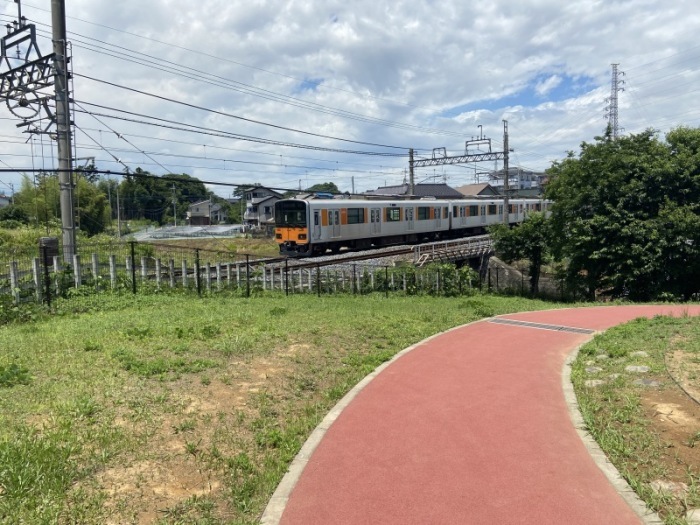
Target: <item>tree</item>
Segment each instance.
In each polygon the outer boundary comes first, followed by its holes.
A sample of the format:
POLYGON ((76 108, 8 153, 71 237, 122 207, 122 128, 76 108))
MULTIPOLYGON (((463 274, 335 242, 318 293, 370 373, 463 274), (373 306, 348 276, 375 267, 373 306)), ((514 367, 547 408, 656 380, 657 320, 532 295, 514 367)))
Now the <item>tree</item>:
POLYGON ((324 193, 339 194, 340 191, 335 183, 331 182, 322 183, 316 184, 306 189, 305 191, 311 193, 324 193))
POLYGON ((12 221, 18 223, 25 224, 29 224, 30 220, 30 217, 26 210, 22 207, 14 204, 11 204, 0 209, 0 222, 8 221, 12 221))
POLYGON ((107 195, 95 184, 83 178, 79 178, 76 185, 74 196, 77 218, 77 225, 81 231, 85 232, 90 236, 103 232, 110 221, 109 215, 110 211, 107 195))
POLYGON ((544 214, 535 212, 528 215, 522 223, 511 228, 503 223, 489 227, 489 232, 494 240, 497 253, 508 263, 516 260, 527 259, 529 263, 530 287, 531 294, 537 294, 539 290, 539 280, 542 266, 550 251, 549 247, 551 243, 550 224, 544 214))
POLYGON ((186 174, 169 174, 166 179, 155 176, 146 171, 137 168, 133 174, 127 174, 120 187, 120 199, 125 219, 145 219, 164 224, 168 219, 173 217, 173 198, 178 218, 183 218, 189 205, 195 202, 208 199, 211 194, 202 182, 197 179, 186 174))
POLYGON ((601 290, 615 297, 627 297, 637 300, 647 300, 671 295, 687 298, 698 291, 698 261, 700 254, 700 240, 697 228, 700 210, 700 129, 679 128, 668 134, 664 143, 652 130, 615 139, 608 133, 591 144, 583 143, 577 157, 572 151, 564 161, 555 163, 548 171, 550 179, 546 194, 554 203, 551 216, 553 231, 557 232, 553 245, 555 255, 567 261, 569 283, 582 282, 591 297, 601 290))

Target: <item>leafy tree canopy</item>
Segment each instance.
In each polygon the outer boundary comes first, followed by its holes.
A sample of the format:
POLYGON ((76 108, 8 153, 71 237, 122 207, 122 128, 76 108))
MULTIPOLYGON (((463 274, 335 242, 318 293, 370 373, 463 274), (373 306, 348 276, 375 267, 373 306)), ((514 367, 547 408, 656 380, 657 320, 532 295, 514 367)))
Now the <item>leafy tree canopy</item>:
POLYGON ((608 133, 591 144, 584 142, 578 155, 570 152, 567 158, 554 164, 548 171, 550 178, 546 194, 554 203, 551 220, 555 236, 553 246, 556 255, 568 261, 569 281, 582 281, 591 296, 598 290, 607 291, 614 296, 642 300, 672 296, 687 298, 700 291, 700 129, 679 128, 667 134, 664 141, 652 130, 615 139, 608 133))
POLYGON ((306 189, 307 192, 314 193, 331 193, 336 194, 340 193, 340 191, 334 182, 326 182, 317 184, 316 184, 306 189))
POLYGON ((536 294, 539 289, 539 279, 542 265, 549 253, 549 247, 551 242, 550 223, 544 214, 533 212, 520 224, 512 228, 504 224, 493 225, 489 228, 489 232, 494 240, 497 252, 507 262, 525 259, 529 260, 530 287, 531 293, 536 294))

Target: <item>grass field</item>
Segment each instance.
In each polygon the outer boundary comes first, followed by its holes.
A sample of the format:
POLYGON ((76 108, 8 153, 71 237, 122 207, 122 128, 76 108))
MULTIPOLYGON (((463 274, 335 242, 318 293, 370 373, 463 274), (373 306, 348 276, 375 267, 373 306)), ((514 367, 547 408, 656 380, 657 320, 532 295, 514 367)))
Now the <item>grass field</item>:
POLYGON ((0 327, 0 522, 5 523, 256 523, 267 501, 306 437, 336 402, 365 375, 400 350, 432 334, 483 317, 514 311, 554 307, 552 303, 477 295, 459 298, 359 296, 270 296, 247 299, 236 297, 197 298, 161 295, 106 298, 94 312, 64 315, 0 327))

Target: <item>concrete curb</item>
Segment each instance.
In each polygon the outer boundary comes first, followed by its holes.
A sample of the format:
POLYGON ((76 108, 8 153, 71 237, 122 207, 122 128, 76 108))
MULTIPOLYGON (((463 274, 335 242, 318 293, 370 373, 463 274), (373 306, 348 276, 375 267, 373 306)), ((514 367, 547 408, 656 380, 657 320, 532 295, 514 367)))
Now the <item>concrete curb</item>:
POLYGON ((663 525, 663 521, 654 510, 649 509, 629 485, 616 468, 610 461, 590 433, 586 430, 586 425, 581 414, 571 379, 571 370, 581 348, 593 339, 593 335, 589 340, 575 348, 568 356, 562 369, 562 388, 572 423, 593 460, 616 490, 630 507, 639 517, 645 525, 663 525))

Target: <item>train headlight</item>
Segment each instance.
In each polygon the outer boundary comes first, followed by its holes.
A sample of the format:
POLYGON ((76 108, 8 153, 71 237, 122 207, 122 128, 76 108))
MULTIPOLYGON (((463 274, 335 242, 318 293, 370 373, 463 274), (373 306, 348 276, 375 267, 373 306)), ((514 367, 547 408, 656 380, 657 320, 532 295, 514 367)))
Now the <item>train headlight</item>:
POLYGON ((307 239, 307 235, 305 234, 299 234, 298 237, 299 240, 305 240, 307 239))
POLYGON ((282 239, 282 237, 283 237, 281 233, 276 233, 276 239, 282 239))

